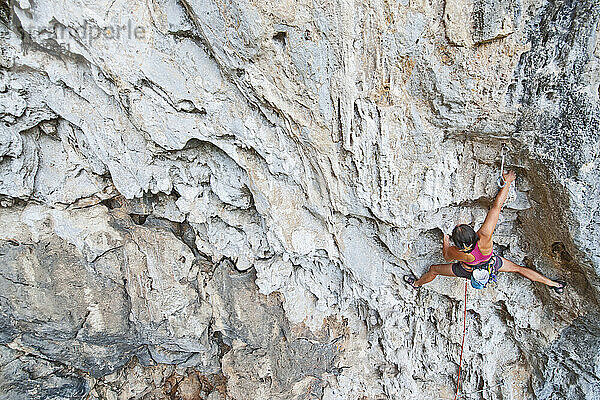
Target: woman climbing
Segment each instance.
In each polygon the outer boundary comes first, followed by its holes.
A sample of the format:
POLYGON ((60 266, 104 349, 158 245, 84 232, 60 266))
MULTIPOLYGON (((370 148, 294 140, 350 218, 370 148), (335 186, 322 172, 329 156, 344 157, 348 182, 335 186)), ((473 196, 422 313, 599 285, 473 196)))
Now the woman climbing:
POLYGON ((414 276, 408 275, 404 276, 404 281, 415 289, 419 289, 423 285, 433 280, 438 275, 471 279, 473 275, 473 271, 484 266, 490 266, 493 274, 500 272, 515 272, 533 281, 540 282, 551 287, 557 294, 562 294, 567 283, 560 281, 554 281, 535 271, 526 267, 520 266, 509 260, 494 254, 492 237, 503 205, 507 198, 510 186, 517 176, 512 170, 502 174, 505 184, 499 192, 480 229, 476 233, 470 225, 460 224, 455 227, 451 236, 455 246, 450 245, 450 238, 445 233, 443 240, 443 258, 449 262, 455 260, 454 263, 432 265, 426 273, 418 280, 414 276))

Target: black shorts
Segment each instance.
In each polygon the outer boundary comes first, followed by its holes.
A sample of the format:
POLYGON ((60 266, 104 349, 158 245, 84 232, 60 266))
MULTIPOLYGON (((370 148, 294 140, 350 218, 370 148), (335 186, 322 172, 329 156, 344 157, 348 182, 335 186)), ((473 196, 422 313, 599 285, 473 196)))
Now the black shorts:
MULTIPOLYGON (((470 280, 472 276, 472 269, 470 272, 463 267, 462 262, 457 262, 452 264, 452 271, 455 276, 464 278, 470 280)), ((503 263, 502 259, 498 255, 494 254, 490 260, 478 265, 472 266, 468 266, 474 269, 490 262, 494 262, 493 269, 494 267, 494 274, 497 274, 499 269, 502 267, 503 263)))

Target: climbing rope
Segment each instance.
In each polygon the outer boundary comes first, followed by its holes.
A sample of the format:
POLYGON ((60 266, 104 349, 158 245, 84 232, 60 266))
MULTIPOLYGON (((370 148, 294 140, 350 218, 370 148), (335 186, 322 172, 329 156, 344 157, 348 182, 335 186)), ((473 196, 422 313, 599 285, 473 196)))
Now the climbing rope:
POLYGON ((458 399, 458 396, 460 385, 461 370, 465 338, 466 334, 466 322, 467 304, 467 300, 468 280, 465 280, 465 294, 464 305, 463 328, 463 335, 461 347, 458 376, 456 392, 454 400, 458 399))

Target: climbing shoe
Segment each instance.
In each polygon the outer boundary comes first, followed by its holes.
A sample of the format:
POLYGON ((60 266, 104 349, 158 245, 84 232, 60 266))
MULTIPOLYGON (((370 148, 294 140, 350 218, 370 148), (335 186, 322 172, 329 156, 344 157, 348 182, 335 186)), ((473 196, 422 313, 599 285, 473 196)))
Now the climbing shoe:
POLYGON ((560 284, 560 286, 556 287, 551 287, 551 289, 555 291, 558 295, 563 294, 565 288, 567 284, 564 281, 560 280, 555 280, 555 282, 560 284))

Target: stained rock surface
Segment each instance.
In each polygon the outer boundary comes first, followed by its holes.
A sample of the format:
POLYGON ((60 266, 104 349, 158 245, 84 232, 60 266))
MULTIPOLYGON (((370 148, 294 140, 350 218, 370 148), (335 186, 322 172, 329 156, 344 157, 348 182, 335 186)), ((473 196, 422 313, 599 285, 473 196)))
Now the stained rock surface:
POLYGON ((600 24, 600 3, 594 0, 331 0, 194 0, 0 1, 0 8, 0 396, 4 399, 432 399, 453 398, 457 386, 464 306, 464 280, 441 277, 417 292, 402 283, 403 274, 423 274, 431 264, 441 263, 441 234, 460 222, 480 226, 496 193, 502 151, 518 177, 494 233, 497 253, 569 285, 562 296, 520 276, 502 272, 496 285, 467 293, 467 329, 460 390, 475 399, 600 400, 600 24))

